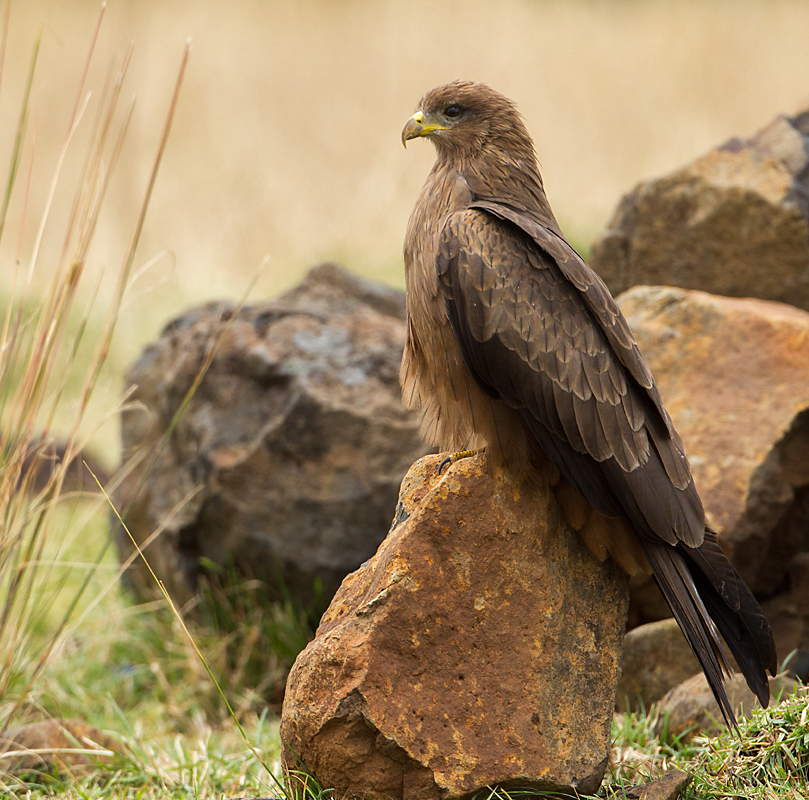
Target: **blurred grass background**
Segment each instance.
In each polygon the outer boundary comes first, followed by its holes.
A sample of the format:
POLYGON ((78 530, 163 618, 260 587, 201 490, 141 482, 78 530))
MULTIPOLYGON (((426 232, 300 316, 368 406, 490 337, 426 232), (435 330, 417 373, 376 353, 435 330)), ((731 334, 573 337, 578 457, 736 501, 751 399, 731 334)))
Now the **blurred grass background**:
MULTIPOLYGON (((406 219, 434 155, 427 144, 402 150, 398 134, 425 89, 458 77, 486 81, 518 102, 536 142, 550 198, 566 233, 583 250, 604 225, 621 194, 639 180, 671 170, 732 135, 749 135, 780 111, 792 112, 809 99, 809 5, 803 0, 440 0, 231 0, 110 0, 87 86, 98 96, 111 58, 134 42, 135 50, 124 94, 137 98, 133 125, 89 254, 90 269, 110 267, 131 235, 183 43, 190 35, 193 49, 174 127, 146 222, 136 268, 150 264, 131 290, 119 320, 112 361, 96 396, 99 409, 119 392, 121 370, 170 317, 190 305, 214 297, 239 297, 264 264, 252 298, 269 297, 294 284, 315 261, 332 258, 366 275, 402 286, 400 251, 406 219)), ((38 120, 28 211, 43 204, 100 4, 95 0, 19 0, 11 6, 11 28, 0 97, 0 165, 9 162, 19 101, 34 39, 42 31, 42 49, 32 92, 38 120)), ((21 204, 12 207, 0 256, 0 291, 20 247, 29 249, 37 231, 34 213, 21 231, 21 204)), ((116 460, 115 425, 105 426, 96 445, 108 462, 116 460)), ((69 211, 70 194, 57 195, 50 225, 56 231, 69 211)), ((59 254, 60 237, 44 237, 42 265, 59 254)))
MULTIPOLYGON (((809 102, 809 5, 803 0, 427 0, 230 0, 110 0, 86 84, 91 95, 65 159, 26 304, 34 310, 47 291, 60 260, 71 207, 110 63, 135 46, 121 101, 137 100, 131 126, 102 208, 74 315, 68 320, 61 352, 72 367, 49 434, 69 432, 77 417, 78 401, 144 196, 186 38, 192 37, 192 57, 134 265, 136 275, 119 311, 111 351, 80 427, 108 468, 118 459, 118 427, 114 411, 122 393, 124 369, 170 318, 210 298, 241 298, 259 271, 251 299, 267 298, 295 284, 312 264, 329 258, 365 275, 402 287, 401 244, 408 215, 433 158, 432 148, 420 142, 404 152, 399 132, 425 90, 458 77, 486 81, 518 102, 535 139, 549 196, 569 238, 585 253, 622 195, 639 180, 672 170, 733 135, 749 135, 779 112, 792 112, 809 102), (97 300, 89 303, 96 280, 101 281, 97 300)), ((9 684, 35 713, 84 716, 94 724, 125 732, 156 791, 173 784, 198 797, 221 791, 215 781, 199 794, 186 773, 186 761, 236 751, 240 740, 226 722, 219 697, 173 618, 151 605, 131 607, 115 581, 118 560, 107 544, 106 505, 98 497, 60 506, 36 535, 43 543, 27 626, 32 649, 9 684), (77 615, 30 696, 26 663, 34 665, 86 578, 89 582, 77 615), (193 737, 194 756, 162 743, 177 731, 193 737)), ((13 287, 15 265, 27 271, 98 15, 98 0, 14 0, 0 86, 0 175, 8 171, 32 49, 42 34, 18 179, 0 247, 0 313, 20 295, 13 287)), ((263 610, 238 597, 222 595, 210 615, 225 607, 233 626, 198 635, 203 650, 253 736, 267 728, 256 683, 282 675, 306 635, 306 623, 294 609, 263 610)), ((250 754, 223 769, 229 786, 238 784, 255 765, 250 754)), ((277 762, 277 733, 266 735, 268 760, 277 762)))

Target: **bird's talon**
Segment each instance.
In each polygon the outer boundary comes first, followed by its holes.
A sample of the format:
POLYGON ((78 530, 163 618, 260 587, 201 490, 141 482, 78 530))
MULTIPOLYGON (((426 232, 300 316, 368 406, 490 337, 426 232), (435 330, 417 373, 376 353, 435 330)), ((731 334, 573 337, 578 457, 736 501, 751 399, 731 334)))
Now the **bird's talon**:
POLYGON ((478 454, 483 451, 479 449, 480 450, 464 450, 452 454, 443 460, 440 464, 438 470, 438 474, 440 475, 447 464, 451 465, 456 463, 456 462, 473 456, 478 454))

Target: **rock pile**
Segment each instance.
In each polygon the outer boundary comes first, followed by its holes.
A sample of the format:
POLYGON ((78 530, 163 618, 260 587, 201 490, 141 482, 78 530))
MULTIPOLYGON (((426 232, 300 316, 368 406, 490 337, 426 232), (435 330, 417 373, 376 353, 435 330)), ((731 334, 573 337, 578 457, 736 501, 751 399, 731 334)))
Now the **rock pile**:
MULTIPOLYGON (((796 650, 788 668, 805 680, 809 675, 809 452, 809 314, 809 171, 809 108, 793 116, 780 116, 749 140, 734 139, 668 176, 643 183, 622 199, 605 234, 594 246, 591 262, 615 293, 627 290, 617 299, 637 338, 686 447, 710 523, 720 532, 723 548, 761 601, 773 626, 778 652, 783 659, 796 650)), ((688 666, 689 658, 672 660, 666 655, 685 645, 677 629, 643 625, 671 614, 651 579, 632 580, 629 627, 641 626, 626 638, 624 677, 617 693, 633 707, 658 700, 688 666)))

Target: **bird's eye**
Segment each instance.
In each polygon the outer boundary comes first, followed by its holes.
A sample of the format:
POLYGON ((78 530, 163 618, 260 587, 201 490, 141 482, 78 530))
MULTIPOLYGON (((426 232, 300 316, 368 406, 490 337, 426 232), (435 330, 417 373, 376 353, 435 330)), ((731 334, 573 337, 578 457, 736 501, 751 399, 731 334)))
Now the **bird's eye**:
POLYGON ((461 106, 454 104, 446 108, 444 112, 444 115, 449 118, 456 118, 460 116, 462 112, 461 106))

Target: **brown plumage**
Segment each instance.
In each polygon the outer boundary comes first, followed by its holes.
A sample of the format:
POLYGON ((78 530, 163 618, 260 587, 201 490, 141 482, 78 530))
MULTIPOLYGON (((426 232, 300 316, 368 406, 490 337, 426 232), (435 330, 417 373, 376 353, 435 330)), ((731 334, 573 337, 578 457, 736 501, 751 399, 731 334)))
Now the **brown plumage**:
POLYGON ((704 514, 682 443, 664 406, 652 375, 623 316, 604 284, 564 239, 545 195, 531 140, 513 103, 485 85, 458 81, 429 92, 403 130, 402 140, 428 136, 438 155, 411 216, 404 245, 408 317, 407 339, 401 373, 405 403, 421 410, 423 435, 445 450, 486 449, 490 465, 513 470, 554 488, 567 519, 599 559, 610 556, 629 572, 652 572, 703 668, 727 722, 736 724, 722 681, 728 669, 717 627, 731 650, 752 689, 765 707, 769 699, 766 670, 776 674, 776 655, 770 627, 756 599, 720 550, 715 533, 705 527, 704 514))

